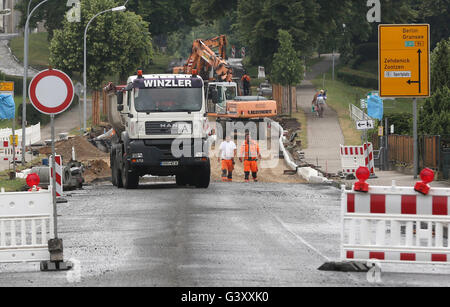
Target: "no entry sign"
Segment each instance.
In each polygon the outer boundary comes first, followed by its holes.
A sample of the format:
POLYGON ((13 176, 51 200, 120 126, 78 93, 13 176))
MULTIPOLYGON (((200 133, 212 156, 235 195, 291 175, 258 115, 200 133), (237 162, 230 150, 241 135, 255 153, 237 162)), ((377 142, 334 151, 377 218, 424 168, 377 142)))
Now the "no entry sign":
POLYGON ((29 95, 31 102, 36 109, 42 113, 50 115, 55 115, 64 112, 72 103, 74 96, 74 87, 72 81, 64 72, 53 69, 42 71, 34 77, 29 86, 29 95))

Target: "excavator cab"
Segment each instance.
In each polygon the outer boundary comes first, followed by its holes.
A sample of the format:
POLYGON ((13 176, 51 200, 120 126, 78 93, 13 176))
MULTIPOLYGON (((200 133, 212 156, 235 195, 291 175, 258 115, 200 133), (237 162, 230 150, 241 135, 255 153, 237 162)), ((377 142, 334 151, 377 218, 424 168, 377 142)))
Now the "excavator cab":
POLYGON ((237 84, 233 82, 212 82, 208 84, 207 91, 208 109, 210 113, 223 114, 227 114, 227 101, 232 101, 237 95, 237 84))

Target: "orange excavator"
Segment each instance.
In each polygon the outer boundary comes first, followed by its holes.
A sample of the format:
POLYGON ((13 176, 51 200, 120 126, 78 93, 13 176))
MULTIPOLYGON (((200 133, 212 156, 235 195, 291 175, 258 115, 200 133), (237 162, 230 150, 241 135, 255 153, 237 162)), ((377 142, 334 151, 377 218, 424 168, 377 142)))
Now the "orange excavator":
POLYGON ((264 97, 254 96, 241 96, 238 84, 233 81, 233 72, 232 68, 226 60, 226 52, 227 40, 225 35, 221 35, 214 38, 207 40, 198 39, 194 41, 191 54, 186 64, 182 67, 174 67, 174 74, 184 73, 185 74, 198 74, 202 77, 206 84, 206 97, 208 104, 208 116, 216 118, 216 122, 221 125, 224 131, 227 122, 246 121, 250 121, 258 123, 264 121, 264 118, 277 116, 277 106, 276 101, 268 100, 264 97), (212 50, 212 49, 217 49, 217 54, 212 50), (214 72, 216 76, 214 79, 214 72))
POLYGON ((176 74, 178 73, 191 74, 195 71, 206 80, 212 81, 216 79, 210 73, 212 69, 217 74, 217 78, 221 81, 230 82, 232 81, 232 69, 225 59, 226 57, 226 52, 227 40, 225 35, 221 35, 214 38, 206 40, 197 39, 193 43, 191 54, 186 64, 182 67, 175 67, 172 71, 176 74), (211 48, 218 49, 218 55, 211 48))

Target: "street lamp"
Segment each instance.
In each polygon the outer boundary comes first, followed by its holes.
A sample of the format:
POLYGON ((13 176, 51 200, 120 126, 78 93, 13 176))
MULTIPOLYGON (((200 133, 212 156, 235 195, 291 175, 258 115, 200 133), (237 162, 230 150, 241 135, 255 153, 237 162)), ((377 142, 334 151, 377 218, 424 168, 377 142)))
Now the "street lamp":
MULTIPOLYGON (((31 17, 36 10, 43 4, 49 0, 44 0, 37 4, 33 9, 28 15, 25 25, 24 32, 24 66, 23 87, 23 91, 22 114, 22 163, 25 164, 26 148, 26 143, 25 145, 26 137, 26 111, 27 89, 28 68, 29 34, 29 24, 31 17)), ((31 0, 30 1, 28 7, 28 13, 30 8, 31 0)))
POLYGON ((84 68, 83 79, 84 83, 83 87, 84 97, 84 125, 83 129, 85 133, 87 130, 87 126, 86 128, 87 122, 87 97, 86 99, 87 93, 87 53, 86 46, 87 42, 86 41, 88 28, 93 20, 100 15, 109 12, 122 12, 126 10, 126 6, 121 6, 103 11, 95 15, 88 23, 85 29, 84 36, 84 68))

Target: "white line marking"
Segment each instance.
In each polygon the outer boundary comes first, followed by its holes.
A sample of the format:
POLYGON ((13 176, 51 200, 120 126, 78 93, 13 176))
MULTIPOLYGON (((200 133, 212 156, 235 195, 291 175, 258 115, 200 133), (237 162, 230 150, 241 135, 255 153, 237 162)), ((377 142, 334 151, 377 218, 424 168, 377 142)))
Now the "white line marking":
POLYGON ((279 217, 274 214, 270 212, 267 213, 271 214, 274 217, 283 228, 295 237, 311 250, 316 253, 327 261, 330 262, 330 259, 313 246, 307 242, 307 241, 297 234, 295 233, 291 230, 289 228, 279 217))

